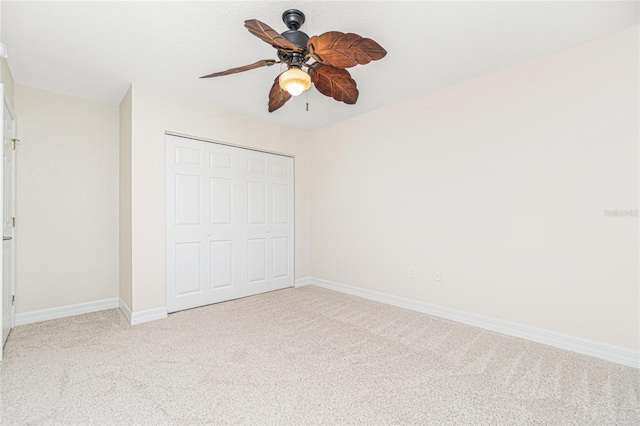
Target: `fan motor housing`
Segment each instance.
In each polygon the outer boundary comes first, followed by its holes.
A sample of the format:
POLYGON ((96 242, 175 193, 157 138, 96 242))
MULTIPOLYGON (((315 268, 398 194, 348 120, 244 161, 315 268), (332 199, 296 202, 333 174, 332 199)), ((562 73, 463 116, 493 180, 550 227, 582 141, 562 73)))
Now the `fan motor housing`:
POLYGON ((306 50, 307 44, 308 39, 309 41, 309 36, 305 33, 301 31, 297 30, 289 30, 282 33, 281 34, 283 37, 296 46, 302 49, 306 50))

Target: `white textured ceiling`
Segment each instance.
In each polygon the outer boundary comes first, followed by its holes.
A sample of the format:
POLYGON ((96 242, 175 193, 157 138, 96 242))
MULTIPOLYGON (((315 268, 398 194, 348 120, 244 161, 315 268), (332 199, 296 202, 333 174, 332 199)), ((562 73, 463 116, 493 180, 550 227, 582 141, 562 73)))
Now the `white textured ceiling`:
POLYGON ((16 82, 118 105, 131 82, 198 100, 230 110, 301 129, 315 129, 381 107, 608 34, 638 23, 640 2, 636 1, 564 2, 439 2, 273 1, 251 2, 238 1, 168 2, 44 2, 2 1, 2 40, 9 48, 9 63, 16 82), (374 39, 387 49, 388 55, 380 61, 349 69, 361 92, 357 105, 346 105, 325 97, 312 88, 309 93, 310 112, 305 112, 305 95, 293 99, 275 113, 267 113, 267 94, 279 69, 279 65, 214 79, 198 80, 198 76, 268 58, 276 58, 276 50, 252 35, 243 26, 243 20, 257 18, 281 32, 287 30, 281 20, 282 11, 296 7, 304 12, 307 20, 301 29, 311 36, 332 30, 357 33, 374 39))

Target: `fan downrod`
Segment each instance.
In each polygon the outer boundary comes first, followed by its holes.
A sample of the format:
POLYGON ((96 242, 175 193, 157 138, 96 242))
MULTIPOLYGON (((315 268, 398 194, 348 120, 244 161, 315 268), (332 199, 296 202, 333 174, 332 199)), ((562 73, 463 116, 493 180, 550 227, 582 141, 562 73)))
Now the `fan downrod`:
POLYGON ((301 49, 306 52, 306 46, 309 39, 308 35, 299 29, 305 21, 305 15, 300 11, 296 9, 289 9, 284 12, 282 16, 283 22, 290 29, 280 34, 290 42, 301 49))

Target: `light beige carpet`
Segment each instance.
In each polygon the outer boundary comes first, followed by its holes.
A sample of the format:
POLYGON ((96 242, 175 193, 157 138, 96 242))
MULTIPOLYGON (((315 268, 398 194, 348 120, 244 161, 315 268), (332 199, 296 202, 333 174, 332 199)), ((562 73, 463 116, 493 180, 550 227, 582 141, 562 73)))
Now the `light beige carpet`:
POLYGON ((11 334, 0 371, 2 424, 290 424, 600 424, 640 424, 640 371, 627 367, 366 300, 313 287, 284 290, 174 314, 167 319, 130 327, 118 309, 18 327, 11 334))

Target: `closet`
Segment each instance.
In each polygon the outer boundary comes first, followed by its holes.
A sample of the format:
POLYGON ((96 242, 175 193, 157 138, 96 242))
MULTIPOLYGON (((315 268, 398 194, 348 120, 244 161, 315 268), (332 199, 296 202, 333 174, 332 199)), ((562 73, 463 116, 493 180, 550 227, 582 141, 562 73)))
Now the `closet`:
POLYGON ((166 276, 168 313, 293 286, 294 282, 294 159, 290 157, 166 134, 167 264, 166 276))

